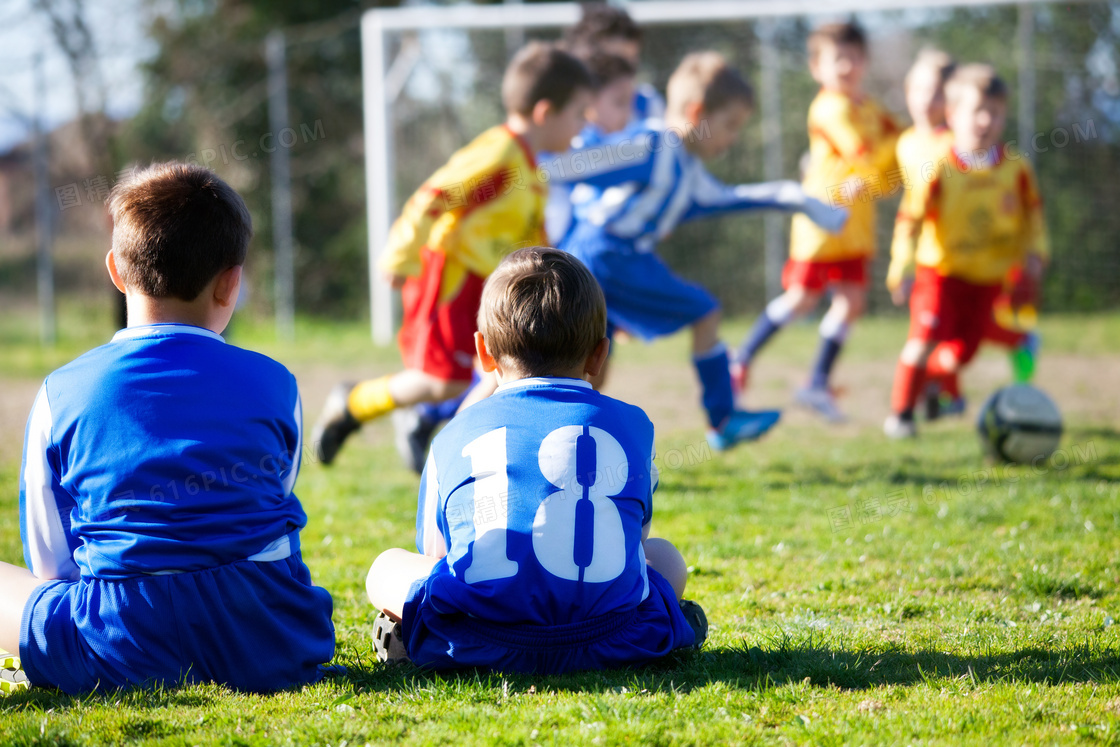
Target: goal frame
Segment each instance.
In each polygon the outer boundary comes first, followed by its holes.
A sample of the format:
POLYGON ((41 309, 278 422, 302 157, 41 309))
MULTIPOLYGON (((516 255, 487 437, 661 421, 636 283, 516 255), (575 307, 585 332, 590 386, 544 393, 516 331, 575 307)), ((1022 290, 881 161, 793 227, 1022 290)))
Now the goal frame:
MULTIPOLYGON (((378 272, 377 262, 386 247, 395 197, 394 185, 392 106, 406 83, 419 54, 417 48, 406 46, 394 60, 388 58, 387 34, 437 29, 510 30, 569 27, 578 21, 581 11, 579 2, 509 3, 497 5, 456 5, 369 9, 361 17, 362 72, 371 329, 374 344, 389 345, 395 332, 394 291, 378 272)), ((1028 49, 1033 32, 1033 6, 1048 0, 781 0, 646 0, 618 3, 641 25, 687 25, 736 20, 741 21, 896 10, 1013 5, 1020 6, 1018 37, 1020 47, 1028 49)), ((764 32, 762 36, 759 113, 764 141, 764 175, 766 180, 782 179, 779 67, 778 53, 764 32)), ((765 264, 768 295, 776 292, 786 248, 781 245, 782 216, 767 213, 765 235, 765 264)), ((1020 91, 1020 130, 1033 131, 1033 90, 1020 91)), ((1022 82, 1033 85, 1033 68, 1027 52, 1018 55, 1022 82)))

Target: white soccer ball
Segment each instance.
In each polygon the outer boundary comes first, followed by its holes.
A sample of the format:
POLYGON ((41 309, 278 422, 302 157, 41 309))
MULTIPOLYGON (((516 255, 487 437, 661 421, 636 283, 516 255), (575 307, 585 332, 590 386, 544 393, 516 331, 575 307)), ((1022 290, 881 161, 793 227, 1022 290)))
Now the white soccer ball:
POLYGON ((1002 388, 993 393, 980 410, 977 424, 980 438, 986 452, 991 456, 1002 461, 1025 464, 1049 457, 1058 446, 1063 429, 1061 415, 1056 405, 1044 392, 1030 385, 1020 384, 1002 388))

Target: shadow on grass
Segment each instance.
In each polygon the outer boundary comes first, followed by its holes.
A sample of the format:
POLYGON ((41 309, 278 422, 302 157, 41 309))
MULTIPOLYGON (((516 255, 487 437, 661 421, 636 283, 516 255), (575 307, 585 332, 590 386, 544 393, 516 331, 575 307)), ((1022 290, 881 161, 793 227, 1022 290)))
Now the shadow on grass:
POLYGON ((1054 685, 1065 683, 1096 683, 1120 681, 1120 651, 1080 647, 1057 649, 1027 648, 1007 653, 970 656, 934 651, 873 650, 852 651, 815 645, 811 641, 795 644, 785 640, 770 648, 722 648, 674 653, 659 662, 638 669, 589 672, 552 676, 489 673, 472 670, 444 673, 426 672, 410 665, 353 667, 336 682, 349 681, 363 690, 413 689, 431 684, 450 683, 452 687, 477 685, 509 692, 550 691, 589 692, 686 692, 716 683, 745 690, 767 690, 791 684, 858 690, 888 685, 910 685, 957 680, 979 683, 1028 683, 1054 685))

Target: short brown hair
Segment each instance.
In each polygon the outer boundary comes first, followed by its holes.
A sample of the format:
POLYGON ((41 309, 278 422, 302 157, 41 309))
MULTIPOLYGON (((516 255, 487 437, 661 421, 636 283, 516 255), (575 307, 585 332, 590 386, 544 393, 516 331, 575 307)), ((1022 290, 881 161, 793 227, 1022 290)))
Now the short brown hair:
POLYGON ((956 69, 945 85, 946 104, 956 104, 964 90, 971 88, 979 91, 984 98, 991 98, 1002 101, 1007 101, 1009 94, 1009 90, 1006 84, 991 65, 974 63, 962 66, 956 69))
POLYGON ((126 285, 150 297, 193 301, 219 272, 244 263, 252 230, 251 217, 242 198, 212 171, 201 166, 168 161, 137 169, 113 187, 109 199, 109 208, 113 222, 112 247, 117 270, 126 285))
POLYGON ((934 72, 938 77, 942 85, 951 77, 956 68, 955 60, 948 53, 938 49, 927 47, 920 50, 911 67, 907 73, 904 82, 908 87, 911 79, 919 70, 928 69, 934 72))
POLYGON ((754 93, 750 85, 735 69, 730 66, 722 55, 714 51, 704 51, 688 54, 670 77, 667 87, 667 109, 679 113, 688 103, 701 102, 706 113, 712 113, 734 103, 739 103, 749 108, 754 107, 754 93))
POLYGON ((548 100, 556 110, 564 108, 579 89, 594 90, 593 78, 582 62, 556 45, 543 42, 531 42, 518 52, 508 66, 502 82, 502 101, 507 112, 528 116, 539 101, 548 100))
POLYGON ((575 257, 561 250, 537 246, 518 250, 508 255, 488 279, 483 290, 477 324, 494 359, 515 367, 526 376, 556 375, 582 364, 606 335, 606 304, 602 290, 590 271, 575 257))
POLYGON ((816 60, 822 49, 826 44, 840 45, 845 44, 857 46, 865 55, 867 51, 867 43, 866 36, 862 28, 857 23, 853 22, 838 22, 825 24, 813 30, 809 35, 807 41, 807 47, 810 60, 816 60))
POLYGON ((628 60, 617 55, 594 51, 585 56, 579 55, 594 79, 597 91, 621 79, 635 77, 637 73, 635 66, 628 60))
POLYGON ((564 34, 564 42, 570 49, 577 50, 596 47, 603 39, 622 39, 642 43, 643 33, 641 29, 624 9, 611 6, 601 2, 586 2, 581 4, 581 20, 564 34))

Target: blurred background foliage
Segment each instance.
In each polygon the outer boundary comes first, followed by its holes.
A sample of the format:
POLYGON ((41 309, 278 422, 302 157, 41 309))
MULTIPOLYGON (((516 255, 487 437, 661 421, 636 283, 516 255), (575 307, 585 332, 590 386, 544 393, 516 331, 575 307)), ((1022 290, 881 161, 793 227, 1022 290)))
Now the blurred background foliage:
MULTIPOLYGON (((301 313, 351 319, 369 315, 359 14, 375 4, 343 0, 149 0, 148 31, 157 51, 144 65, 144 105, 133 117, 107 128, 103 140, 87 146, 113 172, 133 163, 182 157, 209 164, 246 197, 257 229, 248 270, 252 282, 248 305, 265 315, 271 310, 271 233, 269 180, 267 94, 264 37, 275 28, 287 33, 290 125, 298 136, 290 147, 296 248, 297 309, 301 313)), ((1120 163, 1119 4, 1089 2, 1035 5, 1034 68, 1037 79, 1036 128, 1045 151, 1031 155, 1040 177, 1054 248, 1054 263, 1046 284, 1045 309, 1087 311, 1120 307, 1120 209, 1120 163)), ((559 30, 519 33, 427 31, 419 35, 421 55, 394 109, 397 205, 456 149, 502 118, 498 96, 501 74, 513 46, 524 38, 557 38, 559 30)), ((907 124, 900 82, 914 55, 923 45, 939 46, 964 61, 991 61, 1017 90, 1017 6, 977 6, 952 10, 859 14, 872 39, 872 63, 867 87, 907 124)), ((756 313, 764 304, 762 217, 738 216, 684 226, 661 247, 664 257, 684 275, 711 287, 730 313, 756 313)), ((662 90, 676 63, 688 52, 709 47, 723 52, 758 86, 759 46, 755 23, 737 22, 647 29, 641 77, 662 90)), ((806 69, 805 38, 815 19, 789 18, 776 21, 780 54, 784 176, 794 178, 807 143, 805 115, 816 88, 806 69)), ((764 179, 760 120, 755 116, 732 151, 710 168, 722 180, 751 182, 764 179)), ((873 312, 891 308, 882 285, 896 200, 886 199, 880 209, 880 244, 871 300, 873 312)), ((4 293, 28 292, 29 257, 7 256, 0 281, 4 293)), ((63 214, 63 238, 104 229, 104 222, 63 214)), ((1016 137, 1018 110, 1014 96, 1009 109, 1008 137, 1016 137)), ((399 52, 404 36, 390 38, 390 54, 399 52)), ((70 279, 62 272, 60 294, 70 279)), ((9 246, 33 246, 14 239, 9 246)))

